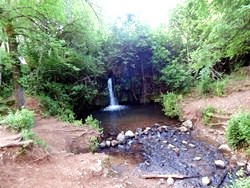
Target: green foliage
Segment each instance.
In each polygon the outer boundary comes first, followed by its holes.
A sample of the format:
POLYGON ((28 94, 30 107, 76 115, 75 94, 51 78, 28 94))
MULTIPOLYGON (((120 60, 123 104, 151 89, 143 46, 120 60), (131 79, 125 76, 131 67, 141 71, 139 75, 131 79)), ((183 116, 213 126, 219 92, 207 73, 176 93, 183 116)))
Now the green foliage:
POLYGON ((93 136, 90 138, 90 149, 93 153, 97 151, 99 147, 99 142, 97 137, 93 136))
POLYGON ((187 64, 174 62, 165 67, 162 71, 163 76, 162 74, 161 80, 165 82, 172 90, 177 91, 181 91, 185 92, 189 90, 193 84, 194 83, 194 79, 191 75, 190 70, 189 72, 187 64))
POLYGON ((94 119, 92 115, 89 115, 85 120, 85 124, 97 130, 98 131, 102 132, 103 130, 103 128, 101 126, 101 122, 96 119, 94 119))
POLYGON ((13 130, 21 133, 25 141, 26 140, 33 140, 35 144, 36 144, 40 145, 46 148, 47 146, 47 145, 43 140, 39 139, 35 133, 32 130, 35 124, 35 117, 33 112, 26 109, 22 109, 22 110, 19 111, 19 110, 14 113, 12 112, 10 112, 7 116, 3 117, 0 118, 0 123, 9 127, 13 130))
POLYGON ((230 119, 228 124, 229 124, 227 129, 226 134, 227 141, 231 147, 235 148, 243 146, 249 146, 250 144, 250 113, 248 112, 243 112, 245 113, 240 113, 235 115, 230 119))
POLYGON ((70 106, 63 103, 59 101, 56 101, 49 97, 44 95, 41 95, 39 96, 42 107, 45 108, 45 115, 57 116, 60 119, 66 122, 70 122, 71 123, 75 121, 75 115, 73 111, 69 109, 71 108, 70 106))
POLYGON ((22 109, 21 111, 17 110, 15 113, 11 112, 2 120, 1 119, 1 123, 6 125, 10 127, 12 129, 19 132, 23 130, 29 130, 33 128, 35 123, 35 119, 34 114, 33 112, 26 109, 22 109))
POLYGON ((225 92, 225 88, 228 82, 228 80, 226 79, 221 79, 223 80, 219 80, 215 81, 213 85, 214 85, 213 90, 214 90, 214 94, 217 96, 223 96, 223 95, 225 92))
POLYGON ((242 177, 238 178, 229 186, 227 187, 230 188, 249 188, 250 186, 250 177, 242 177))
POLYGON ((202 112, 202 117, 205 124, 209 124, 209 123, 211 119, 214 114, 215 112, 216 114, 216 109, 214 107, 210 106, 209 106, 205 108, 204 108, 202 112))
POLYGON ((181 97, 177 95, 171 92, 172 93, 164 94, 163 97, 163 104, 165 115, 172 118, 176 117, 180 118, 181 114, 181 111, 179 103, 180 98, 181 97))

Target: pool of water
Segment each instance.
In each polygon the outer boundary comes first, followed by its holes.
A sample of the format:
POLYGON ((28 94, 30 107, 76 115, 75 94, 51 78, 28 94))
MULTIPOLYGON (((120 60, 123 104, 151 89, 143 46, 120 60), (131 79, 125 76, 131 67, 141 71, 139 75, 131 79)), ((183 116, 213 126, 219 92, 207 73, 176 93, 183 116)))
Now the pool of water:
POLYGON ((144 105, 126 106, 128 107, 122 110, 112 111, 105 111, 101 110, 93 114, 93 117, 101 121, 101 125, 104 129, 104 135, 107 136, 113 136, 118 134, 119 132, 124 131, 130 130, 135 131, 137 127, 138 128, 142 128, 150 126, 156 124, 154 123, 164 124, 169 125, 167 124, 176 125, 178 122, 174 120, 167 118, 164 114, 160 105, 154 104, 146 104, 148 105, 144 105))

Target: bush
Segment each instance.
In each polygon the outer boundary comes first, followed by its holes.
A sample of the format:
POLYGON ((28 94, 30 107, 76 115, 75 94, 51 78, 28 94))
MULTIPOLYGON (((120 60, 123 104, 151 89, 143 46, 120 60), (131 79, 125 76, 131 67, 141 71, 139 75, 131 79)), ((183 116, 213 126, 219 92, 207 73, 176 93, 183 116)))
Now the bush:
POLYGON ((216 96, 222 96, 224 94, 226 85, 228 81, 225 79, 221 79, 223 80, 218 80, 212 85, 214 85, 213 89, 214 87, 214 92, 216 96))
POLYGON ((204 108, 202 112, 202 117, 205 124, 208 124, 209 123, 211 119, 214 114, 215 112, 216 114, 216 109, 214 107, 210 106, 209 106, 205 108, 204 108))
POLYGON ((43 108, 47 109, 46 110, 47 115, 55 116, 64 121, 67 122, 71 123, 75 121, 75 115, 73 111, 71 110, 69 105, 65 104, 62 105, 62 104, 56 101, 49 97, 44 95, 40 95, 39 97, 43 108))
POLYGON ((172 93, 170 93, 163 95, 163 104, 165 115, 172 118, 177 117, 179 118, 181 116, 181 112, 179 102, 180 97, 175 94, 171 92, 172 93))
POLYGON ((197 88, 198 86, 198 90, 199 94, 204 94, 211 93, 213 90, 213 82, 212 78, 208 77, 206 77, 202 78, 199 82, 197 88))
POLYGON ((236 181, 232 183, 233 184, 228 187, 230 188, 250 188, 250 177, 241 177, 237 179, 236 180, 236 181))
POLYGON ((22 110, 19 111, 19 110, 15 112, 16 113, 10 112, 1 122, 1 123, 6 125, 13 129, 14 130, 19 132, 26 129, 32 129, 34 127, 35 121, 35 117, 33 112, 26 109, 22 109, 22 110))
POLYGON ((169 64, 161 71, 163 75, 162 74, 161 80, 168 84, 170 88, 172 88, 174 91, 185 92, 189 91, 192 86, 193 86, 194 80, 188 67, 185 63, 178 63, 174 62, 174 63, 169 64))
POLYGON ((240 147, 241 146, 250 145, 250 113, 248 112, 244 112, 246 113, 240 113, 235 115, 229 120, 229 124, 226 133, 226 137, 229 144, 231 146, 234 148, 240 147))
POLYGON ((89 115, 85 120, 85 124, 97 130, 98 131, 102 132, 103 130, 103 129, 100 125, 100 121, 98 121, 98 120, 93 118, 92 115, 89 115))

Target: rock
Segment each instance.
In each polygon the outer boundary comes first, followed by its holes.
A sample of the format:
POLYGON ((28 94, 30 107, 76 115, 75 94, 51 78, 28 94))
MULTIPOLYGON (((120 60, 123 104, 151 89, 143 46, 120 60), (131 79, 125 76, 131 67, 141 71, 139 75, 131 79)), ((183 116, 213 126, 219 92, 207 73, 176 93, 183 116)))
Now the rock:
POLYGON ((106 142, 106 146, 109 147, 111 146, 111 141, 107 140, 106 142))
POLYGON ((237 161, 237 166, 240 167, 245 167, 247 163, 247 161, 237 161))
POLYGON ((169 141, 166 140, 162 141, 162 143, 167 144, 168 142, 169 141))
POLYGON ((197 146, 195 144, 189 143, 188 146, 192 148, 195 148, 197 146))
POLYGON ((182 144, 187 145, 188 143, 188 142, 184 140, 183 139, 182 144))
POLYGON ((111 146, 113 146, 113 147, 119 144, 120 143, 116 140, 112 140, 111 142, 111 146))
POLYGON ((219 146, 218 150, 224 153, 230 153, 232 150, 230 148, 227 144, 223 144, 219 146))
POLYGON ((196 157, 192 160, 196 161, 200 161, 201 159, 201 157, 196 157))
POLYGON ((221 160, 216 160, 214 161, 216 166, 220 168, 225 168, 225 162, 221 160))
POLYGON ((167 186, 172 186, 174 183, 174 179, 170 177, 167 179, 167 186))
POLYGON ((175 148, 175 146, 171 144, 168 144, 168 148, 175 148))
POLYGON ((184 122, 183 121, 182 126, 183 126, 187 128, 192 129, 193 128, 193 124, 191 120, 188 120, 184 122))
POLYGON ((107 142, 103 141, 99 144, 100 148, 105 148, 106 147, 106 143, 107 142))
POLYGON ((127 137, 131 138, 135 136, 135 135, 132 131, 128 130, 125 134, 125 137, 127 137))
POLYGON ((119 144, 118 147, 118 149, 124 151, 122 150, 126 150, 125 149, 124 145, 119 144))
POLYGON ((211 179, 208 177, 202 177, 201 182, 202 180, 202 184, 205 186, 207 186, 211 183, 211 179))
POLYGON ((119 143, 123 143, 124 142, 126 137, 125 136, 123 131, 117 135, 117 138, 116 138, 119 143))
POLYGON ((247 165, 246 169, 249 174, 250 172, 250 160, 247 164, 247 165))
POLYGON ((142 132, 142 128, 137 128, 136 131, 136 133, 141 133, 142 132))
POLYGON ((156 183, 159 185, 163 185, 165 182, 166 181, 162 178, 160 178, 159 182, 156 183))
POLYGON ((178 129, 182 132, 187 132, 188 130, 188 128, 183 126, 182 126, 178 129))

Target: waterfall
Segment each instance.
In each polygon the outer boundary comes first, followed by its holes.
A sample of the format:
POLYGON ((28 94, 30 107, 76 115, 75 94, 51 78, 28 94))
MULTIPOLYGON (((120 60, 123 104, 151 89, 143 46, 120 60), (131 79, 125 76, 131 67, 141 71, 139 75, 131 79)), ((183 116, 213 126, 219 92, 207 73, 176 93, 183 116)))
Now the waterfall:
POLYGON ((110 106, 113 106, 118 105, 117 100, 114 95, 113 87, 112 82, 112 78, 109 78, 108 81, 108 86, 109 94, 110 102, 110 106))
POLYGON ((113 89, 112 78, 109 78, 108 81, 108 87, 109 93, 110 105, 102 110, 107 111, 113 111, 126 109, 127 107, 123 105, 119 105, 116 98, 115 97, 113 89))

